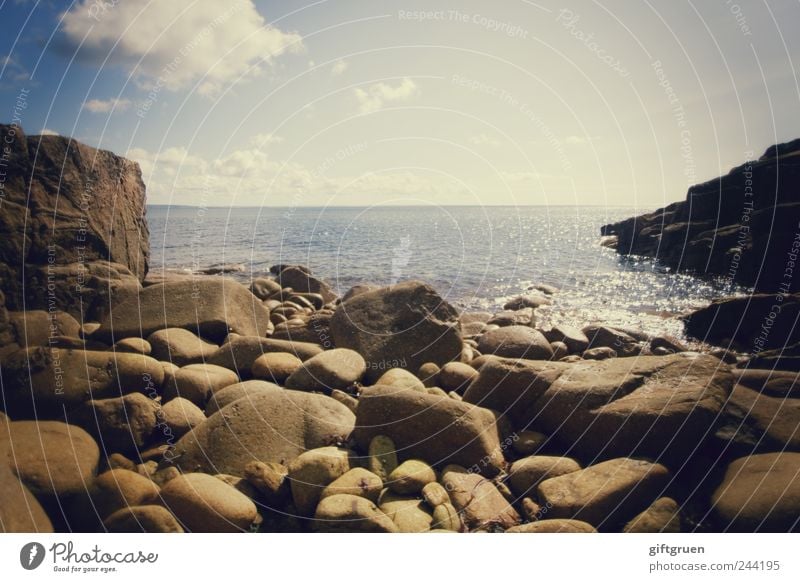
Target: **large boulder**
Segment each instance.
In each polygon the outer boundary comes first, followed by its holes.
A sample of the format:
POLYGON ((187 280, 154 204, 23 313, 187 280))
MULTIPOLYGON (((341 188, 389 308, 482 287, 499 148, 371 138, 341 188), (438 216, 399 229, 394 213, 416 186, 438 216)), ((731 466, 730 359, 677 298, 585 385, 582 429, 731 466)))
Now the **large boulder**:
POLYGON ((464 400, 508 414, 515 426, 539 430, 560 440, 578 455, 588 459, 640 455, 670 463, 681 463, 705 438, 713 433, 713 425, 732 388, 734 378, 724 363, 710 356, 685 353, 666 356, 650 356, 569 363, 531 363, 490 360, 482 366, 479 376, 465 393, 464 400))
POLYGON ((642 460, 620 458, 603 462, 593 466, 546 480, 540 483, 537 489, 539 499, 548 509, 548 517, 583 520, 598 528, 618 531, 618 527, 640 513, 662 495, 669 482, 669 471, 663 466, 642 460))
POLYGON ((375 436, 384 435, 392 439, 401 458, 420 458, 433 465, 443 465, 455 463, 489 475, 495 475, 504 465, 501 443, 501 432, 492 411, 452 399, 410 389, 378 385, 368 390, 361 396, 357 410, 357 426, 353 436, 362 450, 368 450, 370 442, 375 436))
POLYGON ((745 532, 784 532, 797 531, 800 523, 800 453, 792 453, 786 452, 755 455, 738 459, 729 465, 722 482, 715 491, 712 497, 712 503, 717 519, 725 530, 745 532))
POLYGON ((332 302, 338 297, 325 282, 311 274, 308 270, 297 266, 287 266, 278 272, 277 283, 283 288, 292 288, 294 292, 305 293, 309 293, 321 295, 325 303, 332 302))
MULTIPOLYGON (((48 308, 38 300, 48 298, 47 293, 39 293, 47 285, 31 285, 30 274, 41 274, 39 268, 56 267, 100 260, 118 262, 142 280, 147 273, 149 260, 149 233, 145 217, 145 187, 138 164, 103 150, 98 150, 66 137, 52 135, 26 136, 17 125, 0 125, 0 139, 4 147, 3 211, 0 218, 0 277, 10 308, 22 310, 24 296, 31 292, 26 308, 48 308)), ((66 294, 53 294, 58 308, 67 308, 58 301, 66 294)), ((63 290, 63 281, 55 280, 53 284, 63 290)))
POLYGON ((0 497, 0 533, 53 533, 53 528, 51 521, 39 502, 26 486, 4 463, 0 463, 0 489, 4 493, 0 497))
POLYGON ((768 396, 738 384, 733 390, 718 424, 717 437, 726 442, 729 449, 741 455, 765 452, 800 451, 800 398, 784 398, 768 396))
POLYGON ((462 351, 462 343, 456 310, 441 298, 432 287, 420 282, 411 281, 358 294, 340 305, 330 323, 335 345, 340 348, 349 348, 361 354, 367 362, 366 378, 375 382, 387 369, 399 367, 415 372, 427 361, 441 365, 459 358, 462 351))
POLYGON ((173 449, 165 455, 166 462, 173 462, 184 472, 195 471, 243 476, 245 467, 251 461, 273 462, 287 465, 304 451, 346 441, 353 429, 355 418, 351 411, 330 397, 318 394, 276 389, 257 393, 237 400, 220 410, 179 440, 173 449))
POLYGON ((64 408, 68 410, 91 398, 110 398, 133 392, 156 393, 164 383, 164 368, 159 362, 150 357, 136 354, 35 347, 13 353, 3 361, 2 376, 6 411, 14 418, 63 417, 64 408))
POLYGON ((183 525, 185 529, 192 532, 213 533, 232 533, 250 530, 258 515, 256 506, 253 501, 230 485, 213 476, 200 473, 189 473, 172 478, 164 487, 161 492, 163 503, 183 525))
POLYGON ((343 390, 352 386, 361 379, 366 370, 366 364, 364 358, 355 351, 342 348, 338 348, 325 351, 304 362, 286 381, 286 387, 309 391, 329 391, 335 389, 343 390))
POLYGON ((528 326, 512 325, 486 332, 478 339, 478 349, 482 354, 486 354, 509 358, 521 358, 531 360, 550 360, 553 356, 553 350, 544 335, 539 331, 528 326))
POLYGON ((38 498, 46 498, 63 497, 85 492, 93 482, 99 464, 100 452, 95 440, 81 428, 61 422, 53 421, 16 421, 8 424, 8 429, 0 438, 0 455, 4 455, 0 462, 4 462, 38 498))
POLYGON ((256 296, 240 283, 224 277, 198 277, 191 280, 170 281, 146 287, 137 294, 112 302, 107 317, 101 322, 101 326, 92 336, 109 344, 124 337, 146 337, 158 330, 169 328, 183 328, 214 341, 222 342, 230 332, 246 336, 264 336, 270 328, 269 311, 256 296))

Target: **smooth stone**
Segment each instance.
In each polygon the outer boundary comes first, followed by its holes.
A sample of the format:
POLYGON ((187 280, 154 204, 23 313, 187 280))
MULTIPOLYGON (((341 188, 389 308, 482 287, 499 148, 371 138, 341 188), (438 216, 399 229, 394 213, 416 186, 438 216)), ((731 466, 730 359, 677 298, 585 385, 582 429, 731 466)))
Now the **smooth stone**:
POLYGON ((544 297, 533 295, 529 295, 525 296, 519 296, 512 299, 505 303, 503 307, 504 310, 514 310, 514 311, 528 308, 535 309, 545 305, 549 305, 553 303, 548 299, 544 297))
POLYGON ((244 477, 269 503, 273 503, 279 505, 290 498, 291 494, 288 476, 288 468, 278 463, 270 462, 266 463, 259 461, 252 461, 245 466, 244 471, 244 477))
POLYGON ((790 452, 753 455, 735 460, 728 466, 722 481, 712 495, 712 507, 715 515, 725 531, 746 532, 765 532, 784 533, 797 530, 800 513, 800 453, 790 452))
POLYGON ((97 476, 89 492, 91 500, 91 507, 96 510, 100 518, 104 519, 116 511, 125 507, 156 504, 159 499, 160 488, 153 481, 132 471, 124 469, 112 469, 97 476))
POLYGON ((420 533, 430 531, 433 521, 432 512, 429 512, 421 499, 414 497, 398 495, 385 488, 381 494, 377 505, 396 525, 400 533, 420 533))
POLYGON ((552 342, 561 342, 566 345, 570 353, 583 353, 589 346, 589 338, 579 329, 566 325, 556 325, 550 331, 545 334, 548 340, 552 342))
POLYGON ((510 467, 508 482, 514 493, 520 497, 525 497, 543 480, 564 475, 581 470, 580 464, 573 459, 566 457, 559 457, 539 455, 524 458, 514 462, 510 467))
POLYGON ((595 527, 588 523, 583 521, 571 519, 546 519, 516 526, 508 529, 505 533, 597 533, 595 527))
POLYGON ((682 341, 675 337, 670 335, 661 335, 651 338, 650 345, 651 349, 663 348, 672 353, 676 353, 689 351, 689 348, 682 341))
POLYGON ((157 360, 170 362, 180 367, 192 364, 203 363, 213 355, 218 349, 217 345, 203 340, 190 330, 175 327, 157 330, 146 339, 152 346, 152 354, 157 360))
MULTIPOLYGON (((375 385, 382 385, 393 386, 397 388, 406 388, 419 391, 421 392, 425 390, 426 386, 419 378, 406 369, 400 368, 394 368, 385 372, 377 381, 375 385)), ((437 370, 438 373, 438 365, 437 370)))
POLYGON ((426 484, 422 489, 422 497, 431 508, 434 508, 439 505, 451 502, 447 490, 439 483, 435 481, 426 484))
POLYGON ((383 483, 380 477, 369 471, 360 467, 356 467, 348 471, 341 476, 337 478, 323 489, 321 495, 321 499, 334 495, 343 494, 353 495, 366 498, 376 504, 383 487, 383 483))
POLYGON ((100 451, 94 439, 80 427, 56 421, 16 421, 8 424, 8 432, 0 436, 0 454, 5 447, 7 463, 32 493, 41 499, 57 497, 61 498, 83 492, 91 485, 99 464, 100 451))
POLYGON ((288 475, 293 499, 299 514, 305 516, 313 515, 322 493, 323 489, 350 470, 350 456, 347 450, 334 447, 323 447, 304 452, 290 463, 288 475))
POLYGON ((357 412, 356 427, 352 435, 360 448, 366 450, 372 438, 378 435, 386 435, 395 443, 396 449, 406 458, 419 458, 433 465, 448 462, 455 462, 467 466, 474 466, 487 474, 496 474, 505 463, 500 444, 500 429, 497 425, 495 413, 489 410, 451 399, 405 389, 399 389, 389 386, 375 386, 361 396, 357 412))
POLYGON ((395 533, 399 531, 395 523, 370 500, 360 496, 341 494, 327 497, 320 502, 315 511, 313 526, 317 531, 331 533, 335 532, 348 533, 354 532, 371 533, 395 533))
POLYGON ((343 390, 360 381, 366 371, 366 363, 363 357, 353 350, 342 348, 337 348, 325 351, 305 361, 286 381, 286 386, 290 388, 311 391, 324 391, 334 389, 343 390))
POLYGON ((332 390, 330 394, 331 398, 342 404, 355 414, 357 411, 358 403, 358 399, 340 390, 332 390))
POLYGON ((668 497, 663 497, 658 499, 649 507, 626 524, 622 531, 625 533, 679 533, 681 528, 680 509, 676 501, 668 497))
POLYGON ((398 461, 395 442, 386 435, 377 435, 370 440, 368 447, 367 468, 372 472, 380 477, 383 482, 387 482, 390 474, 398 467, 398 461))
POLYGON ((289 464, 305 451, 327 446, 335 442, 346 442, 354 427, 355 417, 346 407, 327 396, 290 390, 274 390, 237 400, 212 415, 203 423, 181 438, 168 456, 181 470, 221 473, 242 476, 246 465, 253 460, 289 464))
POLYGON ((64 408, 70 409, 92 398, 108 398, 134 392, 153 393, 160 389, 164 381, 164 370, 162 364, 151 357, 137 354, 74 350, 51 349, 39 347, 17 351, 5 358, 1 369, 7 414, 19 420, 25 418, 63 418, 64 408))
POLYGON ((51 313, 45 310, 28 310, 26 311, 8 311, 7 316, 7 323, 16 343, 21 347, 48 346, 52 337, 59 336, 74 338, 80 338, 81 326, 76 319, 66 312, 57 310, 51 313))
POLYGON ((130 353, 144 355, 151 355, 152 351, 152 347, 149 342, 140 338, 133 337, 129 338, 125 338, 116 342, 110 350, 119 353, 130 353))
POLYGON ((594 465, 585 469, 542 481, 537 488, 538 498, 548 509, 548 517, 584 520, 599 529, 615 529, 617 525, 622 525, 646 508, 662 494, 669 482, 669 472, 663 465, 627 458, 617 458, 594 465))
POLYGON ((432 531, 441 530, 452 532, 461 532, 464 527, 459 513, 450 502, 446 502, 433 507, 433 516, 432 531))
POLYGON ((478 374, 477 370, 468 364, 460 362, 451 362, 443 366, 439 372, 438 377, 439 386, 448 392, 452 391, 463 392, 469 384, 478 374))
POLYGON ((291 354, 304 361, 322 352, 323 348, 317 344, 268 338, 236 336, 232 338, 221 346, 209 359, 208 363, 221 366, 237 372, 245 380, 253 377, 252 368, 254 362, 265 353, 286 353, 291 354))
POLYGON ((387 487, 395 493, 402 495, 413 495, 421 492, 425 485, 436 481, 436 473, 427 463, 414 459, 410 459, 402 463, 390 473, 387 483, 387 487))
POLYGON ((532 360, 549 360, 554 356, 549 343, 542 333, 532 328, 518 325, 513 325, 488 332, 482 335, 478 341, 478 350, 483 354, 489 354, 509 358, 522 358, 532 360))
MULTIPOLYGON (((0 533, 50 533, 54 531, 49 517, 37 499, 28 488, 5 464, 0 464, 0 505, 0 533)), ((4 445, 0 441, 0 449, 4 445)))
POLYGON ((299 358, 292 354, 283 352, 274 352, 261 355, 254 361, 251 367, 251 374, 254 379, 283 384, 296 371, 302 366, 303 362, 299 358))
POLYGON ((209 417, 223 408, 241 398, 251 398, 258 394, 271 393, 284 390, 276 384, 259 380, 249 380, 227 386, 216 392, 211 396, 205 408, 205 415, 209 417))
POLYGON ((588 360, 602 360, 615 358, 619 355, 612 347, 596 347, 585 350, 582 354, 583 359, 588 360))
POLYGON ((210 339, 220 340, 231 332, 247 336, 264 336, 270 328, 269 312, 247 288, 232 279, 221 277, 196 277, 189 280, 169 281, 147 287, 137 293, 124 295, 119 299, 112 298, 108 316, 101 323, 101 327, 92 335, 103 342, 128 337, 146 337, 159 329, 172 328, 182 328, 190 330, 210 339))
POLYGON ((432 362, 427 362, 421 365, 416 374, 417 378, 422 382, 424 387, 433 387, 437 385, 438 381, 438 374, 440 371, 440 366, 432 362))
POLYGON ((227 533, 247 531, 256 520, 258 515, 256 506, 249 498, 234 488, 213 476, 201 473, 187 473, 170 480, 161 490, 161 496, 165 507, 170 510, 188 531, 208 533, 227 533))
POLYGON ((800 451, 800 398, 781 398, 771 397, 740 385, 736 385, 733 390, 725 406, 716 436, 724 441, 729 441, 740 454, 794 451, 800 451))
POLYGON ((164 401, 166 402, 174 398, 181 397, 186 399, 203 409, 212 394, 228 386, 238 383, 239 379, 236 373, 223 367, 211 364, 191 364, 181 368, 173 375, 172 382, 166 385, 164 391, 164 401))
POLYGON ((453 466, 443 469, 441 483, 449 493, 453 505, 458 511, 467 528, 471 530, 479 530, 497 527, 501 529, 506 529, 519 523, 522 519, 517 512, 502 495, 491 481, 476 473, 471 473, 453 466))
POLYGON ((521 308, 523 309, 501 311, 497 313, 487 322, 487 326, 507 327, 510 326, 520 326, 533 327, 536 321, 533 309, 529 308, 521 308))
POLYGON ((250 286, 250 291, 258 298, 262 300, 267 300, 282 290, 281 286, 276 280, 261 277, 253 279, 250 286))
POLYGON ((183 398, 179 397, 171 400, 161 407, 157 414, 158 421, 165 424, 169 429, 171 437, 179 438, 205 421, 206 417, 203 411, 192 402, 183 398))
POLYGON ((141 505, 122 508, 108 516, 103 524, 107 532, 112 533, 184 533, 184 529, 173 515, 166 509, 159 505, 141 505))
POLYGON ((157 415, 160 407, 155 401, 141 393, 133 393, 118 398, 96 399, 88 401, 69 415, 71 421, 93 435, 101 447, 108 452, 133 453, 145 446, 153 435, 158 423, 157 415))

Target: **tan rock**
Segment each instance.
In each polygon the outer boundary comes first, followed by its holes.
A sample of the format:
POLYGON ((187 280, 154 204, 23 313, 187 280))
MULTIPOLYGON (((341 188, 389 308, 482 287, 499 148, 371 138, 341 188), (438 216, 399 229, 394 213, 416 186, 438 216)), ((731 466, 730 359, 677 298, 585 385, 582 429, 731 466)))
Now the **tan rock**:
POLYGON ((755 532, 785 532, 794 531, 800 518, 800 453, 787 452, 754 455, 738 459, 731 463, 726 470, 723 480, 712 495, 712 505, 717 518, 726 531, 755 532))
POLYGON ((157 414, 158 421, 165 424, 169 428, 170 432, 175 438, 179 438, 200 424, 205 421, 206 417, 203 411, 190 401, 182 397, 178 397, 171 400, 161 407, 157 414))
POLYGON ((318 531, 329 532, 396 533, 398 529, 394 522, 372 502, 364 497, 340 494, 327 497, 321 500, 315 511, 313 527, 318 531))
POLYGON ((360 354, 350 349, 338 348, 325 351, 305 361, 286 381, 286 387, 309 391, 329 391, 333 389, 345 389, 360 381, 366 370, 366 363, 360 354))
POLYGON ((264 353, 253 361, 251 368, 251 373, 254 379, 261 380, 283 384, 296 371, 301 367, 303 362, 296 356, 290 353, 280 352, 264 353))
POLYGON ((174 383, 166 386, 164 392, 164 403, 176 397, 182 397, 192 402, 202 409, 212 394, 226 387, 240 382, 236 373, 223 367, 210 364, 191 364, 179 369, 174 375, 174 383))
POLYGON ((603 462, 582 470, 545 480, 538 485, 538 497, 542 504, 548 507, 547 517, 574 519, 585 521, 600 529, 615 529, 649 506, 662 494, 669 481, 669 472, 664 466, 641 460, 621 458, 603 462))
POLYGON ((196 532, 221 533, 247 531, 256 520, 258 514, 255 504, 246 496, 229 485, 210 475, 199 473, 188 473, 170 480, 161 491, 164 506, 172 512, 188 531, 196 532))
POLYGON ((106 517, 118 510, 128 506, 149 505, 157 503, 160 489, 153 481, 132 471, 124 469, 112 469, 101 474, 96 478, 90 491, 92 505, 96 510, 101 519, 106 517))
POLYGON ((313 515, 324 488, 350 470, 350 457, 348 451, 334 447, 325 447, 311 450, 298 456, 289 466, 289 472, 288 476, 295 505, 300 515, 308 516, 313 515))
POLYGON ((376 504, 383 488, 383 484, 380 477, 369 471, 360 467, 356 467, 348 471, 336 479, 323 489, 321 496, 322 499, 333 495, 344 494, 353 495, 363 497, 368 499, 376 504))
POLYGON ((433 516, 421 499, 414 497, 398 495, 385 488, 379 497, 378 506, 381 511, 391 518, 401 533, 419 533, 429 531, 433 523, 433 516))
POLYGON ((540 521, 519 525, 508 529, 505 533, 597 533, 595 527, 588 523, 579 520, 567 519, 546 519, 540 521))
POLYGON ((513 463, 509 472, 509 477, 508 481, 513 492, 520 497, 526 496, 534 490, 538 483, 546 479, 556 477, 580 470, 582 466, 576 461, 566 457, 558 457, 538 455, 521 459, 513 463))
POLYGON ((379 477, 384 482, 388 481, 390 474, 398 467, 398 461, 396 451, 396 447, 392 439, 384 435, 377 435, 370 440, 368 448, 368 457, 367 461, 368 469, 379 477))
POLYGON ((106 530, 111 533, 183 533, 184 531, 177 519, 166 509, 159 505, 145 505, 141 506, 124 507, 108 516, 103 523, 106 530))
POLYGON ((680 508, 673 498, 663 497, 656 501, 644 511, 635 517, 623 528, 623 532, 628 533, 679 533, 681 528, 680 508))
POLYGON ((161 361, 170 362, 180 367, 197 363, 205 363, 217 350, 218 346, 202 339, 188 329, 171 327, 153 332, 147 339, 151 345, 153 357, 161 361))
POLYGON ((112 351, 119 353, 130 353, 144 355, 150 355, 152 351, 152 348, 150 343, 144 339, 132 337, 133 338, 125 338, 115 343, 112 347, 112 351))
POLYGON ((432 468, 425 462, 415 459, 405 461, 392 471, 388 478, 387 485, 390 490, 399 495, 413 495, 421 492, 424 487, 428 484, 436 481, 436 474, 432 468))
POLYGON ((461 516, 465 524, 470 530, 495 528, 506 529, 519 523, 521 519, 519 515, 498 490, 491 481, 475 473, 469 473, 461 468, 450 466, 443 470, 441 482, 448 492, 453 504, 461 516))
POLYGON ((406 388, 422 392, 426 386, 416 376, 406 369, 400 368, 394 368, 385 372, 377 381, 375 385, 382 385, 393 386, 397 388, 406 388))

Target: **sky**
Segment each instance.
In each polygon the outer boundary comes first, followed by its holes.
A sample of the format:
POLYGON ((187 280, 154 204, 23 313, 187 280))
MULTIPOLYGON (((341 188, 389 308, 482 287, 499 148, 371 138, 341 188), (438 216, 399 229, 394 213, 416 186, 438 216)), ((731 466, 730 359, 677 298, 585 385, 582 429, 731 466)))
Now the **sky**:
POLYGON ((448 205, 597 205, 654 208, 684 198, 688 186, 724 174, 733 166, 760 156, 769 145, 800 137, 800 88, 795 67, 800 64, 800 4, 795 0, 706 0, 505 1, 254 0, 0 0, 0 122, 18 122, 27 134, 58 133, 136 160, 141 165, 150 203, 207 206, 355 206, 423 204, 448 205))

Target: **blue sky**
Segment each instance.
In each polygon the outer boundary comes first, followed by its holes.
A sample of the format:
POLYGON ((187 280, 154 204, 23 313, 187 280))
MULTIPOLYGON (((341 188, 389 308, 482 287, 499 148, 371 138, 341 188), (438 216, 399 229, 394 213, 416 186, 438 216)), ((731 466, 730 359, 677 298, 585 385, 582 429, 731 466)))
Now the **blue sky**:
POLYGON ((0 37, 0 121, 11 122, 18 95, 24 90, 26 107, 20 118, 26 133, 57 132, 135 159, 141 164, 150 202, 207 205, 536 204, 589 204, 652 207, 683 198, 688 185, 717 176, 773 143, 800 137, 800 90, 794 66, 800 62, 800 4, 794 1, 680 1, 605 2, 347 1, 82 0, 78 2, 0 0, 3 33, 0 37))

